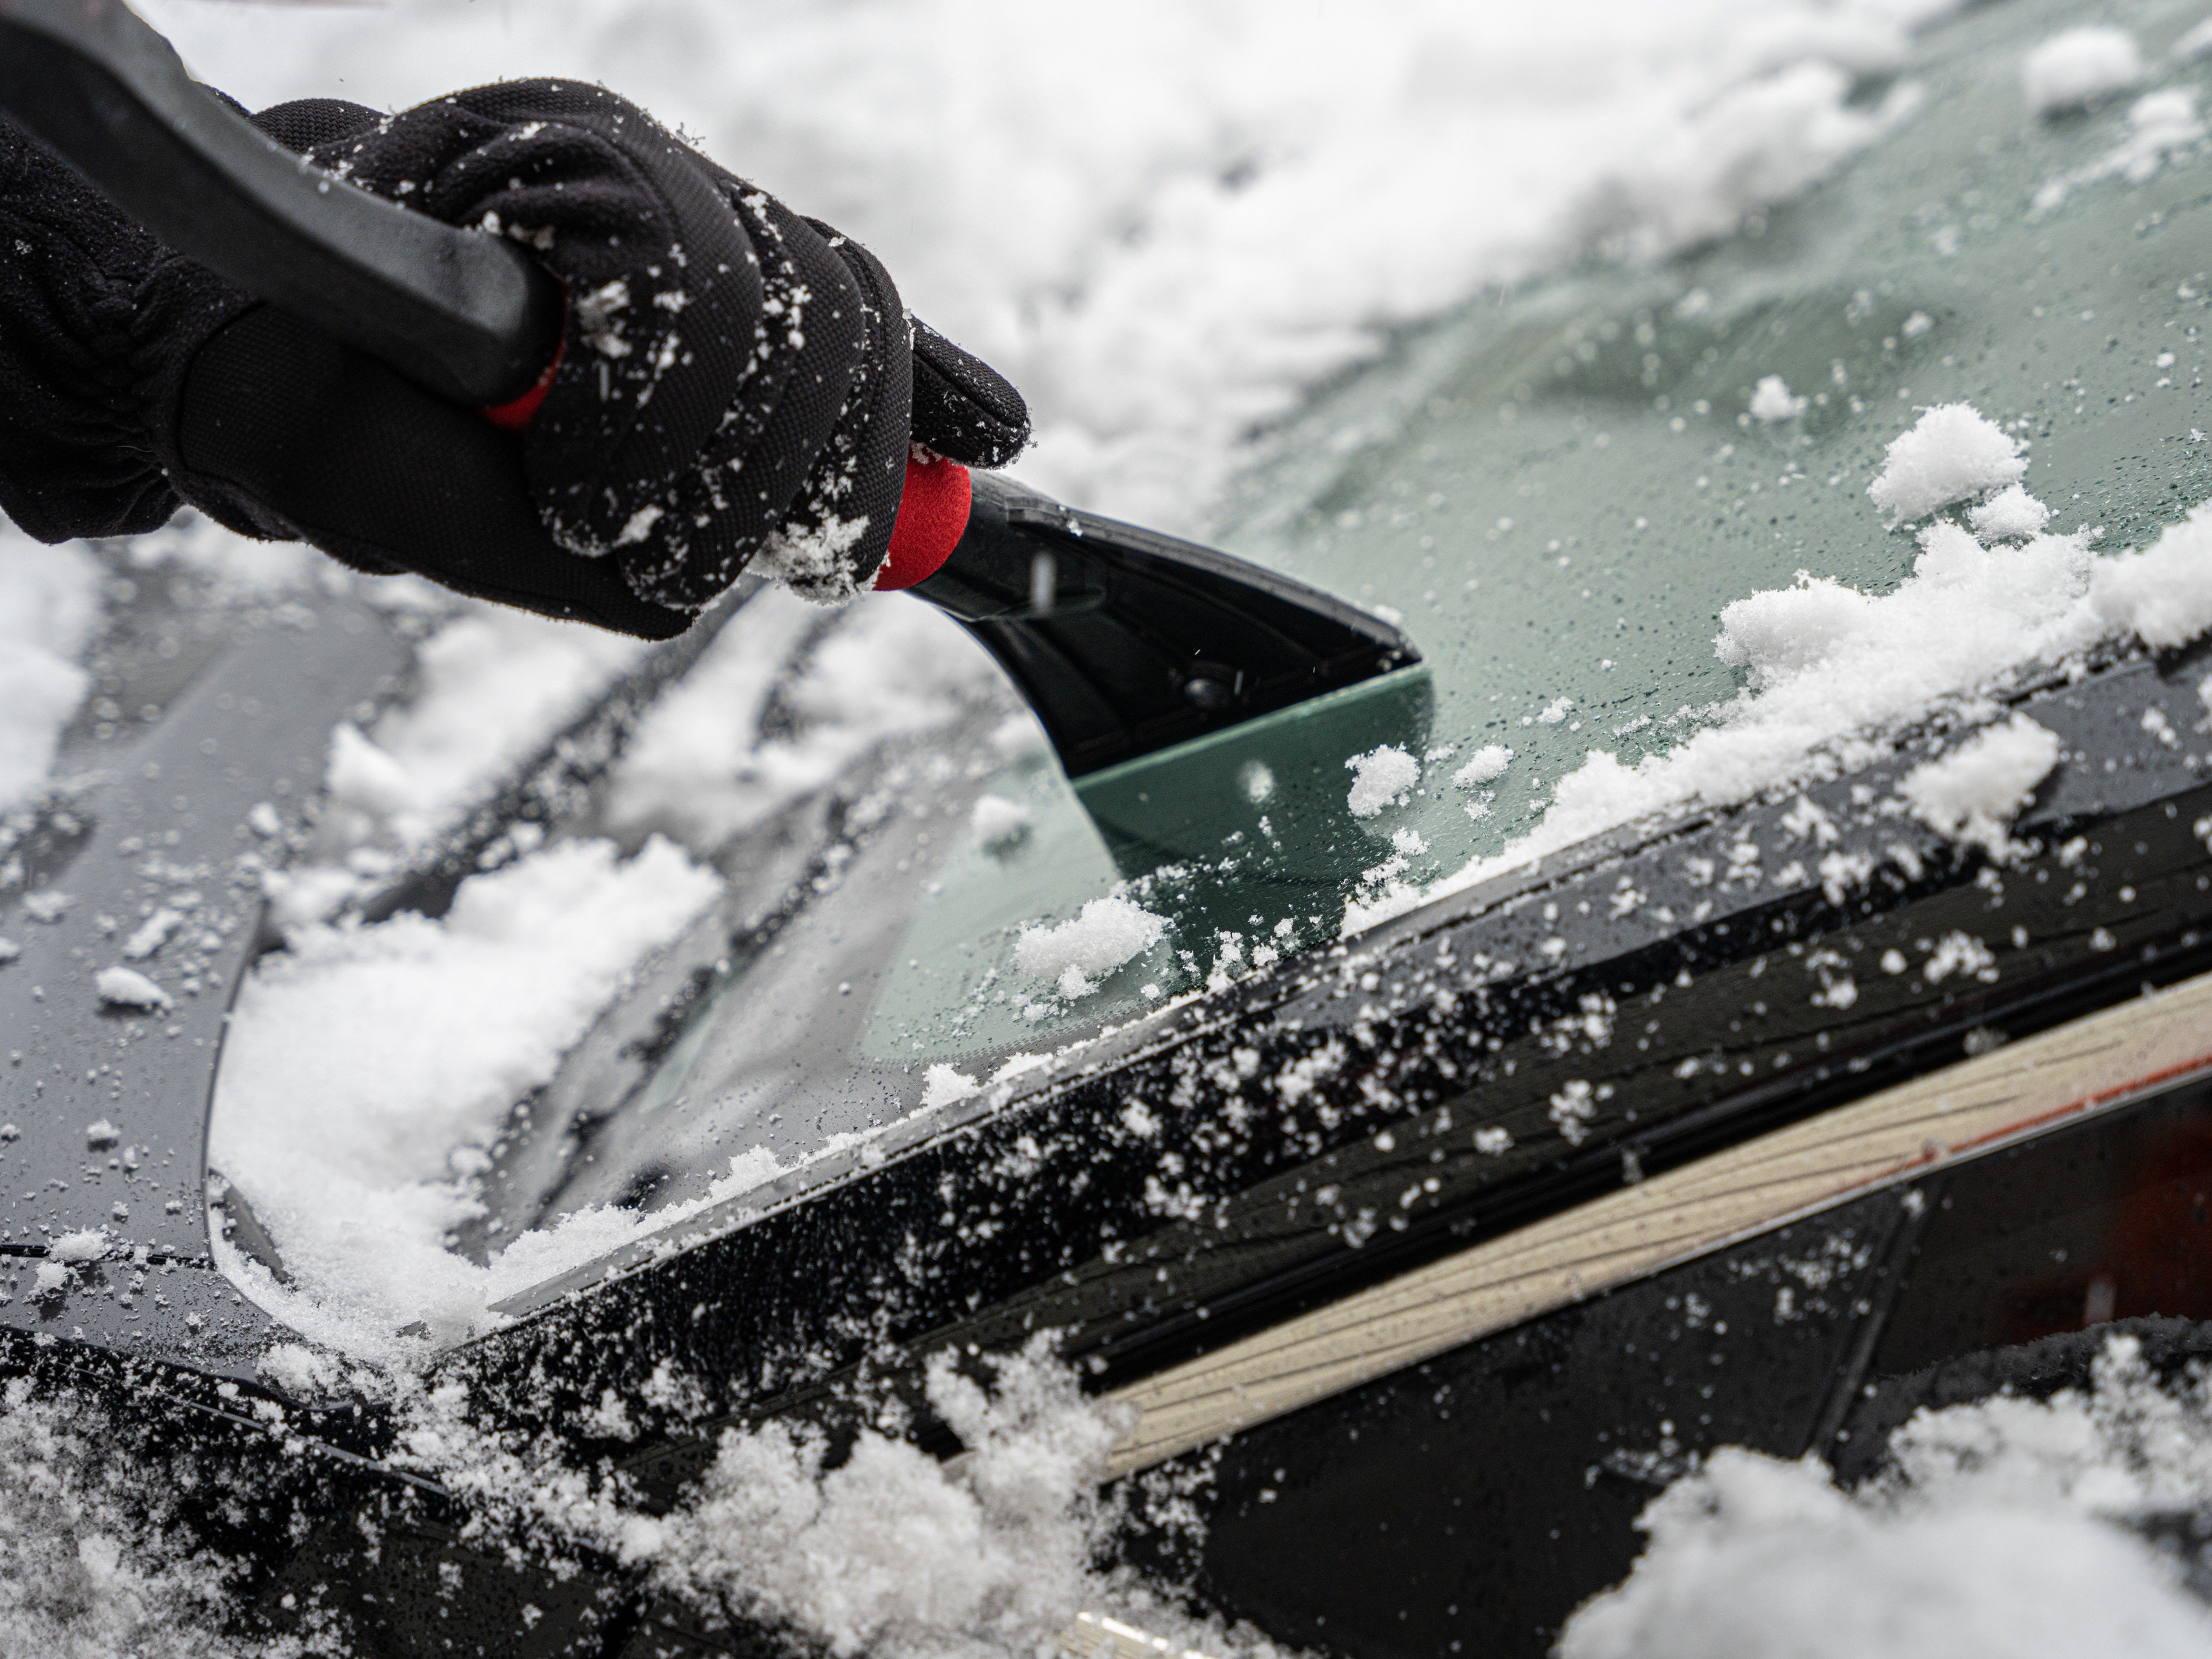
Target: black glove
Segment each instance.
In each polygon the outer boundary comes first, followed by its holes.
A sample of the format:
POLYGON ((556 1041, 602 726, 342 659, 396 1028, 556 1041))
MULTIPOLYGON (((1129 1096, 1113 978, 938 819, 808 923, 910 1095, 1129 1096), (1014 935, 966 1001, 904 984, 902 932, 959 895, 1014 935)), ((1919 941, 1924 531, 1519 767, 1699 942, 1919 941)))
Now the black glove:
MULTIPOLYGON (((0 459, 0 501, 28 531, 47 538, 147 528, 168 515, 143 466, 157 460, 177 494, 246 533, 307 539, 364 570, 413 569, 463 591, 656 638, 678 632, 758 553, 802 591, 832 599, 866 586, 889 544, 912 441, 968 465, 1003 465, 1028 437, 1019 395, 983 364, 906 319, 888 275, 864 249, 790 212, 679 143, 636 107, 590 87, 526 82, 459 94, 391 118, 330 100, 283 106, 255 118, 273 137, 368 188, 436 216, 521 239, 568 284, 571 310, 562 357, 533 399, 504 412, 519 436, 430 397, 384 367, 269 309, 149 239, 18 138, 0 153, 0 236, 19 225, 94 246, 92 311, 33 281, 31 338, 58 335, 70 362, 11 377, 64 388, 48 404, 98 392, 90 422, 114 459, 87 467, 82 439, 51 477, 0 459)), ((9 301, 20 298, 0 260, 0 393, 11 378, 9 301)))

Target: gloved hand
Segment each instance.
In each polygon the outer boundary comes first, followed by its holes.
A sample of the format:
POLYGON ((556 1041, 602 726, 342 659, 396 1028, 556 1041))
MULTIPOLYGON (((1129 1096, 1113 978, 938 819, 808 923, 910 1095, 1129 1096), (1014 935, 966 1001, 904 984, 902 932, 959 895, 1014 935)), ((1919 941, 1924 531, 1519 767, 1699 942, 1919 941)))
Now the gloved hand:
MULTIPOLYGON (((890 544, 914 443, 964 465, 1003 465, 1028 439, 1019 395, 986 366, 906 317, 887 272, 863 249, 733 178, 611 94, 569 83, 521 82, 454 95, 391 118, 325 100, 280 106, 255 118, 272 137, 365 187, 443 219, 521 240, 568 287, 569 317, 562 354, 534 392, 491 416, 448 406, 371 359, 318 335, 165 249, 131 245, 130 226, 98 228, 131 255, 108 280, 128 291, 131 393, 149 449, 177 495, 246 534, 307 539, 362 569, 412 569, 460 590, 655 638, 678 632, 756 557, 813 598, 837 599, 866 586, 890 544)), ((0 502, 35 535, 56 528, 36 480, 0 461, 0 502)), ((13 202, 0 169, 0 233, 13 202)))

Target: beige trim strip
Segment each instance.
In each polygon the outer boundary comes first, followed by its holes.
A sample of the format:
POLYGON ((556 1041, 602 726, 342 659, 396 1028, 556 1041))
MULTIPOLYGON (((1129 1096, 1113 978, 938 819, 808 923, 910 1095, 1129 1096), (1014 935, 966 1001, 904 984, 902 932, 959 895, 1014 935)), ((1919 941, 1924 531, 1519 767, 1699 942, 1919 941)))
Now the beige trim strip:
POLYGON ((1564 1305, 1934 1167, 2212 1067, 2212 974, 1960 1062, 1490 1241, 1113 1393, 1141 1414, 1111 1459, 1112 1475, 1130 1473, 1564 1305))

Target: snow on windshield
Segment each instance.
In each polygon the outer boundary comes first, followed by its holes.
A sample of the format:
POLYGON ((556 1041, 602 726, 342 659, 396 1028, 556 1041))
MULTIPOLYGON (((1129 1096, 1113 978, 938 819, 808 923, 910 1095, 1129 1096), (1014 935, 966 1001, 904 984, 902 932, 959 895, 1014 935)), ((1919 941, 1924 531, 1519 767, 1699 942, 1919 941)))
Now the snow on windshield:
MULTIPOLYGON (((523 11, 459 3, 240 13, 168 0, 145 7, 204 77, 255 104, 328 90, 394 105, 501 74, 582 73, 648 102, 738 168, 872 243, 919 313, 993 359, 1030 393, 1042 438, 1023 475, 1068 500, 1172 528, 1200 529, 1244 459, 1246 434, 1416 319, 1601 249, 1661 258, 1802 191, 1911 115, 1910 88, 1856 97, 1948 0, 1396 4, 1342 14, 1255 3, 1063 11, 981 0, 898 9, 551 0, 523 11)), ((864 603, 831 623, 779 599, 750 609, 631 750, 598 839, 514 847, 438 921, 330 921, 334 904, 393 864, 623 669, 634 647, 470 605, 433 636, 413 702, 333 736, 335 816, 317 863, 289 878, 290 951, 261 969, 242 998, 214 1136, 216 1162, 252 1188, 294 1278, 289 1291, 231 1264, 301 1329, 407 1396, 410 1363, 439 1340, 484 1326, 505 1291, 605 1246, 622 1229, 524 1241, 481 1268, 447 1251, 482 1143, 643 952, 678 934, 717 890, 699 849, 771 816, 870 746, 933 731, 986 672, 951 626, 897 601, 864 603), (813 738, 784 742, 757 724, 777 674, 803 653, 815 665, 813 738)), ((2212 1651, 2212 1638, 2144 1553, 2084 1519, 2108 1505, 2099 1472, 2137 1463, 2109 1422, 2163 1399, 2125 1374, 2124 1355, 2094 1400, 1947 1413, 1918 1426, 1913 1491, 1842 1498, 1812 1469, 1719 1457, 1655 1508, 1645 1565, 1568 1632, 1569 1654, 1750 1652, 1784 1626, 1807 1653, 1861 1651, 1832 1610, 1881 1578, 1923 1584, 1926 1629, 1956 1633, 2014 1601, 2090 1650, 2212 1651), (2012 1486, 1943 1447, 1947 1425, 1960 1443, 2017 1448, 2012 1486), (1980 1528, 2001 1494, 2036 1581, 1980 1528), (1786 1571, 1804 1595, 1739 1598, 1786 1571)), ((2010 496, 1999 441, 1964 462, 1974 517, 1925 526, 1911 575, 1887 593, 1818 578, 1744 597, 1723 617, 1718 650, 1748 676, 1741 697, 1684 744, 1632 763, 1593 752, 1521 841, 1425 891, 1447 891, 1636 817, 1850 764, 1882 731, 2124 629, 2166 643, 2205 627, 2212 521, 2195 517, 2137 554, 2099 552, 2084 526, 2010 496)), ((989 1407, 940 1378, 947 1417, 988 1454, 962 1480, 886 1441, 829 1475, 787 1439, 734 1437, 691 1507, 666 1517, 599 1514, 577 1523, 595 1540, 796 1620, 840 1651, 1027 1652, 1087 1601, 1216 1651, 1265 1650, 1250 1634, 1187 1626, 1133 1585, 1089 1575, 1085 1493, 1111 1428, 1040 1364, 989 1407)), ((0 1428, 0 1529, 27 1542, 0 1562, 0 1654, 207 1652, 221 1585, 165 1558, 153 1512, 96 1455, 97 1430, 10 1395, 0 1428)), ((71 660, 97 623, 101 566, 9 533, 0 549, 0 805, 32 793, 84 688, 71 660)), ((2212 1498, 2203 1401, 2157 1405, 2196 1457, 2155 1465, 2175 1501, 2212 1498)), ((2023 771, 1929 790, 1930 809, 2001 827, 2023 771)), ((426 1465, 465 1467, 466 1437, 410 1396, 426 1465)), ((1144 929, 1125 915, 1112 940, 1042 963, 1085 981, 1144 929)), ((1514 753, 1489 743, 1451 774, 1462 793, 1500 781, 1514 753)), ((1918 484, 1865 506, 1868 535, 1926 495, 1918 484)), ((1411 883, 1373 895, 1352 927, 1419 901, 1411 883)), ((1778 375, 1756 414, 1785 425, 1802 402, 1778 375)), ((186 526, 166 541, 175 557, 208 556, 208 532, 186 526)), ((2082 98, 2082 65, 2052 60, 2049 85, 2082 98)), ((945 1099, 980 1085, 939 1067, 945 1099)), ((2170 104, 2136 126, 2179 132, 2170 104)))

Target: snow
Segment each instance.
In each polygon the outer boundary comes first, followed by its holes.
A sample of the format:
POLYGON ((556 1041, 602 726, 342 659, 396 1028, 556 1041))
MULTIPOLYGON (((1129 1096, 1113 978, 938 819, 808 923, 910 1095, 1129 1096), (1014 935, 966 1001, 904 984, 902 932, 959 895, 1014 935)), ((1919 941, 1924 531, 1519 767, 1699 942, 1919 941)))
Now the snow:
POLYGON ((2043 532, 2051 515, 2051 510, 2018 483, 2013 483, 1969 510, 1968 521, 1977 537, 1985 542, 1998 540, 2023 540, 2043 532))
POLYGON ((1343 764, 1356 775, 1346 799, 1347 808, 1355 818, 1374 818, 1388 807, 1402 804, 1420 778, 1420 764, 1405 748, 1386 744, 1364 754, 1347 758, 1343 764))
POLYGON ((106 1235, 98 1228, 71 1232, 57 1237, 49 1244, 47 1253, 49 1260, 68 1264, 78 1264, 99 1260, 106 1254, 108 1244, 106 1235))
POLYGON ((1758 381, 1749 402, 1748 411, 1753 418, 1769 423, 1788 421, 1802 415, 1808 405, 1809 399, 1802 396, 1793 396, 1785 380, 1778 374, 1768 374, 1758 381))
POLYGON ((1628 1580, 1580 1608, 1561 1635, 1562 1659, 2007 1659, 2025 1652, 2073 1659, 2202 1659, 2212 1651, 2212 1615, 2181 1587, 2176 1565, 2103 1518, 2166 1505, 2197 1507, 2212 1497, 2212 1422, 2202 1382, 2166 1392, 2150 1379, 2130 1339, 2117 1338, 2099 1361, 2093 1389, 2039 1402, 2006 1397, 1918 1415, 1892 1439, 1896 1467, 1849 1494, 1836 1488, 1818 1460, 1790 1462, 1724 1448, 1652 1502, 1638 1522, 1650 1541, 1628 1580))
POLYGON ((1016 964, 1024 975, 1053 982, 1061 996, 1072 999, 1088 994, 1106 975, 1152 948, 1164 936, 1167 922, 1123 896, 1111 895, 1085 902, 1077 917, 1059 924, 1026 928, 1016 944, 1016 964))
POLYGON ((2143 75, 2142 54, 2132 33, 2110 26, 2081 26, 2063 30, 2037 45, 2021 61, 2021 83, 2031 110, 2040 116, 2081 107, 2135 84, 2143 75))
POLYGON ((2118 176, 2137 184, 2148 179, 2177 154, 2201 143, 2207 131, 2197 112, 2198 88, 2178 86, 2148 94, 2130 106, 2127 134, 2101 157, 2044 184, 2032 198, 2031 213, 2038 216, 2056 209, 2075 188, 2118 176))
POLYGON ((276 1659, 264 1646, 229 1632, 229 1588, 223 1564, 188 1553, 174 1519, 175 1484, 112 1452, 128 1434, 99 1402, 80 1395, 39 1400, 28 1379, 16 1379, 0 1391, 0 1659, 276 1659))
POLYGON ((650 711, 610 779, 609 827, 629 837, 655 830, 703 851, 765 821, 793 802, 834 781, 878 745, 940 728, 997 683, 996 672, 979 646, 942 614, 897 594, 866 595, 840 613, 825 635, 823 611, 787 592, 776 588, 760 594, 732 619, 683 683, 650 711), (792 718, 771 734, 762 731, 761 718, 772 694, 792 718))
POLYGON ((1033 814, 1026 805, 996 794, 985 794, 977 799, 969 815, 970 833, 976 843, 988 848, 1009 845, 1026 833, 1033 814))
POLYGON ((335 732, 327 781, 332 800, 339 806, 331 831, 343 848, 370 844, 402 850, 420 845, 477 799, 489 782, 527 757, 561 725, 581 712, 606 684, 636 661, 644 648, 641 641, 498 607, 475 606, 447 623, 416 650, 418 686, 410 699, 385 714, 368 733, 344 724, 335 732))
POLYGON ((2057 765, 2063 749, 2056 735, 2024 714, 2014 714, 2009 721, 1979 732, 1950 753, 1915 768, 1900 783, 1899 792, 1916 816, 1949 838, 1981 848, 1993 859, 2008 860, 2014 849, 2008 832, 2012 817, 2031 799, 2033 790, 2057 765))
POLYGON ((118 964, 101 969, 94 976, 94 990, 100 1002, 110 1006, 141 1011, 167 1009, 172 1006, 172 999, 158 984, 141 972, 118 964))
MULTIPOLYGON (((2212 630, 2212 503, 2163 530, 2148 549, 2100 556, 2091 551, 2092 531, 1983 544, 1962 525, 1940 519, 1922 529, 1913 572, 1891 592, 1876 594, 1802 572, 1793 586, 1759 592, 1723 608, 1715 654, 1744 672, 1745 685, 1735 698, 1705 711, 1706 724, 1686 740, 1628 766, 1609 751, 1590 750, 1583 765, 1560 780, 1537 826, 1492 857, 1479 857, 1429 889, 1347 903, 1343 930, 1347 936, 1425 900, 1462 890, 1620 826, 1699 803, 1722 807, 1814 779, 1844 775, 1890 752, 1894 732, 1947 708, 1966 713, 2039 663, 2053 663, 2106 641, 2130 637, 2166 649, 2212 630)), ((1991 461, 2010 441, 1963 404, 1943 428, 1969 434, 1991 461)), ((1984 467, 1982 489, 1998 489, 2014 481, 1984 467)))
POLYGON ((1514 757, 1512 750, 1503 744, 1494 743, 1484 745, 1474 751, 1453 776, 1454 786, 1463 788, 1473 788, 1492 781, 1502 775, 1514 757))
POLYGON ((2212 502, 2193 507, 2183 522, 2167 526, 2148 550, 2102 562, 2090 599, 2098 617, 2110 626, 2130 631, 2154 647, 2171 648, 2190 642, 2212 626, 2212 502))
POLYGON ((12 808, 36 792, 46 781, 61 731, 89 684, 76 660, 99 624, 101 572, 91 556, 77 547, 47 548, 0 522, 0 812, 12 808))
POLYGON ((486 1305, 535 1281, 543 1263, 498 1258, 489 1271, 446 1250, 442 1237, 473 1212, 465 1152, 495 1134, 512 1104, 544 1081, 643 951, 671 938, 720 890, 717 878, 657 838, 626 862, 605 842, 563 842, 465 883, 444 919, 403 914, 375 927, 316 925, 295 932, 288 951, 265 957, 242 990, 218 1081, 209 1161, 249 1197, 299 1288, 285 1293, 264 1282, 256 1290, 307 1335, 368 1357, 397 1353, 393 1332, 419 1319, 442 1342, 483 1327, 486 1305))
POLYGON ((982 1091, 984 1084, 949 1064, 939 1063, 927 1067, 924 1079, 923 1108, 933 1110, 974 1097, 982 1091))
POLYGON ((142 961, 156 954, 175 930, 185 921, 185 915, 170 907, 162 906, 153 912, 128 938, 120 951, 126 962, 142 961))
POLYGON ((1967 404, 1948 404, 1925 410, 1913 428, 1889 443, 1883 468, 1868 489, 1875 504, 1889 511, 1893 522, 1919 520, 1940 507, 2019 482, 2027 466, 2017 442, 1967 404))

